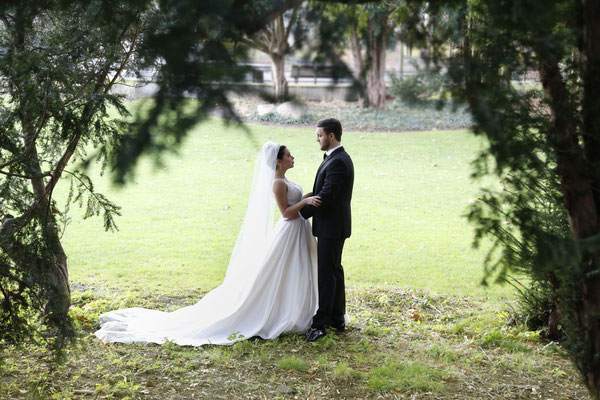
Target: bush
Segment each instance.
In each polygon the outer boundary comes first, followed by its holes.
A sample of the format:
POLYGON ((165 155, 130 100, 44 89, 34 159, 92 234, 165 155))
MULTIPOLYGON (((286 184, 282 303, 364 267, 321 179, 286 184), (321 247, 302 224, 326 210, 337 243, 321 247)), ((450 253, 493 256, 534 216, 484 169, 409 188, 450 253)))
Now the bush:
POLYGON ((552 313, 556 308, 556 295, 552 283, 545 279, 533 279, 527 286, 512 276, 506 280, 516 289, 517 293, 516 307, 511 316, 514 323, 519 324, 524 324, 529 329, 533 331, 547 329, 550 317, 552 313))
POLYGON ((463 107, 453 108, 449 106, 444 107, 438 110, 430 108, 411 108, 400 102, 396 101, 389 104, 385 110, 380 110, 368 108, 362 110, 355 104, 345 106, 322 104, 308 104, 308 113, 298 120, 286 119, 274 113, 258 117, 257 113, 251 116, 249 120, 265 123, 270 123, 286 125, 303 125, 314 126, 319 119, 330 117, 335 117, 342 121, 345 131, 396 131, 442 129, 458 129, 472 126, 472 119, 470 113, 463 107))
POLYGON ((392 84, 390 91, 391 95, 398 98, 401 102, 410 107, 422 107, 433 106, 436 99, 440 97, 443 86, 446 80, 445 76, 437 71, 429 70, 418 70, 417 74, 403 78, 396 75, 391 74, 392 84))
POLYGON ((262 122, 274 123, 283 124, 311 124, 315 119, 312 115, 308 114, 303 115, 301 118, 297 119, 282 116, 276 112, 272 112, 261 116, 254 114, 251 119, 262 122))

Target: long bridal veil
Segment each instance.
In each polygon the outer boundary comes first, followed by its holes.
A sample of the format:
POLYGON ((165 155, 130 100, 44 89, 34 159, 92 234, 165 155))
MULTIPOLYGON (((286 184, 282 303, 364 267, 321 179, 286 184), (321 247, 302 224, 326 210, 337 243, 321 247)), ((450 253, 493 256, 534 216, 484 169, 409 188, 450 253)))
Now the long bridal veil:
POLYGON ((263 146, 257 159, 246 213, 226 271, 225 281, 232 279, 239 280, 256 272, 252 268, 260 265, 270 242, 270 236, 274 224, 273 220, 274 202, 272 188, 276 165, 277 155, 280 145, 269 140, 263 146))

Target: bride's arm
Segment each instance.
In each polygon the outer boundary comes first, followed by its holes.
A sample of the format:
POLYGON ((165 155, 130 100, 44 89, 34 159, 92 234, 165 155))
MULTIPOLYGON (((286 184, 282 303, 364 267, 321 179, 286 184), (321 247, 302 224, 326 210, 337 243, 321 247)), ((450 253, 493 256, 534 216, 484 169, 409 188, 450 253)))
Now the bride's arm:
POLYGON ((309 192, 303 195, 303 199, 305 199, 309 197, 313 196, 313 192, 309 192))
POLYGON ((294 218, 298 217, 298 212, 306 205, 311 205, 317 208, 320 204, 320 198, 315 196, 308 197, 303 199, 299 202, 291 206, 288 205, 287 196, 287 185, 282 181, 275 181, 273 188, 273 190, 277 204, 283 217, 288 218, 294 218))

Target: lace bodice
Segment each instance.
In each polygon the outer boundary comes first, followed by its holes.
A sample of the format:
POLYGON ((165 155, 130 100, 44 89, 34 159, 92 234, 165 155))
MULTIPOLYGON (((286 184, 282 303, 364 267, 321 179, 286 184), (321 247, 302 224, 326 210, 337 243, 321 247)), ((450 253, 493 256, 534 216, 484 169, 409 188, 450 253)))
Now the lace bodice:
POLYGON ((288 188, 287 195, 288 205, 293 205, 301 201, 303 195, 303 191, 301 186, 291 181, 284 179, 275 179, 276 181, 279 180, 285 182, 288 188))

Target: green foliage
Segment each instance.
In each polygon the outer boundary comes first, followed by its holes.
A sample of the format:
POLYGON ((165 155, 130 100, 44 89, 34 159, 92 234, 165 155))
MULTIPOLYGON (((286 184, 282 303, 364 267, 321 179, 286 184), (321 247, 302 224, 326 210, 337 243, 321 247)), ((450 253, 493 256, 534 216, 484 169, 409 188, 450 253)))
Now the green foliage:
POLYGON ((2 339, 17 342, 34 329, 35 321, 26 322, 32 314, 44 316, 39 322, 44 326, 57 330, 57 338, 70 336, 68 271, 67 256, 61 245, 61 237, 70 221, 69 212, 72 203, 84 208, 83 219, 101 214, 106 229, 116 229, 115 218, 120 212, 118 206, 96 190, 86 170, 94 163, 100 164, 102 173, 109 165, 117 171, 117 179, 123 181, 143 151, 153 149, 158 153, 177 146, 193 124, 207 116, 209 111, 219 106, 233 119, 235 115, 226 97, 224 86, 214 85, 214 81, 240 81, 250 69, 235 65, 247 54, 242 47, 233 45, 241 37, 259 31, 274 12, 286 8, 282 2, 258 1, 252 3, 236 1, 226 3, 169 1, 158 3, 146 0, 94 1, 55 1, 8 5, 0 13, 0 46, 3 50, 0 66, 4 94, 0 101, 0 194, 0 210, 4 218, 0 235, 0 272, 2 339), (122 121, 129 115, 120 97, 111 94, 111 89, 125 72, 137 74, 144 68, 157 69, 160 89, 150 110, 130 123, 122 121), (64 180, 70 180, 70 190, 62 210, 57 209, 52 197, 54 188, 64 180), (196 96, 193 111, 185 100, 191 93, 196 96), (116 111, 116 119, 108 115, 108 110, 116 111))
MULTIPOLYGON (((476 224, 476 245, 489 236, 494 237, 494 243, 486 260, 486 274, 488 278, 495 274, 498 281, 507 281, 518 291, 518 308, 514 316, 518 322, 526 323, 532 330, 548 328, 549 318, 558 308, 558 291, 561 282, 568 287, 578 279, 572 275, 571 266, 574 249, 570 249, 570 228, 556 176, 552 174, 548 167, 538 166, 538 170, 515 171, 501 180, 501 189, 489 189, 484 191, 478 202, 474 204, 469 213, 469 220, 476 224), (506 276, 516 274, 528 276, 529 282, 526 286, 513 277, 506 276)), ((551 165, 548 161, 552 154, 545 146, 541 145, 538 151, 539 156, 551 165)))
MULTIPOLYGON (((131 178, 139 156, 145 153, 152 154, 158 159, 167 151, 173 151, 179 146, 191 127, 208 117, 211 111, 218 108, 225 117, 236 122, 240 121, 227 97, 233 90, 239 94, 256 93, 258 89, 248 86, 215 84, 215 82, 240 82, 252 68, 239 65, 246 60, 248 47, 241 44, 244 38, 253 36, 289 7, 287 2, 279 0, 273 1, 258 0, 254 1, 198 2, 191 0, 167 0, 160 4, 160 12, 155 20, 156 24, 148 27, 146 38, 140 51, 143 57, 143 67, 156 67, 159 90, 154 97, 155 101, 146 115, 136 119, 131 128, 114 149, 115 153, 112 164, 117 182, 124 183, 127 178, 131 178), (191 104, 186 100, 191 97, 198 101, 191 104), (174 114, 176 118, 163 118, 168 114, 174 114)), ((142 3, 154 4, 149 0, 142 3)))
POLYGON ((459 358, 455 351, 444 346, 436 345, 432 345, 428 350, 428 354, 434 358, 443 360, 449 363, 455 362, 459 358))
POLYGON ((234 331, 226 338, 229 340, 240 340, 245 338, 245 336, 238 331, 234 331))
MULTIPOLYGON (((557 294, 552 282, 544 277, 541 279, 533 280, 526 285, 514 278, 510 277, 508 281, 515 289, 518 294, 517 301, 517 305, 511 316, 512 322, 526 324, 529 329, 534 330, 544 330, 548 328, 549 319, 553 311, 557 311, 557 294)), ((560 326, 556 327, 560 330, 560 326)))
POLYGON ((350 50, 352 55, 353 63, 353 74, 346 74, 354 77, 351 90, 357 94, 361 104, 381 108, 385 106, 385 82, 385 69, 380 67, 385 64, 386 50, 394 44, 398 38, 405 39, 398 28, 408 17, 408 8, 406 2, 402 0, 394 0, 385 2, 368 2, 364 4, 336 4, 337 2, 324 2, 316 1, 310 2, 310 19, 321 21, 316 28, 316 42, 312 49, 312 60, 318 62, 346 66, 342 60, 345 51, 350 50))
POLYGON ((495 329, 485 333, 476 343, 482 346, 497 347, 502 347, 510 352, 527 352, 532 350, 530 348, 519 341, 519 336, 517 333, 516 335, 509 332, 504 332, 498 329, 495 329))
POLYGON ((99 297, 90 291, 82 292, 77 290, 72 293, 71 299, 72 303, 68 314, 73 318, 76 326, 79 330, 91 332, 99 329, 99 324, 98 317, 102 314, 109 311, 126 308, 143 306, 141 299, 138 295, 130 293, 112 296, 108 298, 104 297, 99 297))
POLYGON ((83 169, 70 170, 74 162, 88 160, 87 151, 97 149, 96 159, 104 170, 108 161, 108 149, 119 141, 124 124, 108 116, 109 107, 123 117, 128 115, 119 98, 110 94, 109 90, 124 67, 133 65, 131 56, 145 21, 140 8, 117 5, 110 11, 116 14, 108 19, 103 1, 80 2, 49 2, 39 7, 32 4, 7 7, 2 10, 0 45, 4 53, 0 61, 0 73, 5 91, 0 101, 0 113, 2 120, 0 127, 0 210, 4 217, 0 231, 0 302, 1 340, 21 344, 25 337, 45 339, 57 350, 73 333, 73 326, 67 314, 69 298, 67 257, 61 245, 61 237, 70 219, 68 214, 71 203, 85 208, 84 218, 102 214, 106 230, 116 228, 114 217, 119 214, 119 207, 94 189, 93 183, 83 169), (69 197, 60 211, 52 197, 56 185, 63 180, 70 181, 69 197))
MULTIPOLYGON (((33 290, 43 296, 31 303, 55 311, 46 314, 51 325, 58 325, 68 306, 66 256, 60 245, 60 235, 68 220, 52 208, 51 194, 65 167, 61 161, 86 160, 85 146, 98 148, 96 159, 105 165, 113 151, 118 180, 125 181, 140 154, 152 151, 156 154, 179 145, 190 126, 206 117, 217 104, 231 117, 235 116, 222 87, 213 83, 219 80, 238 81, 248 70, 233 66, 246 52, 235 44, 238 37, 258 31, 275 11, 279 11, 288 2, 205 2, 169 0, 160 3, 162 13, 149 13, 147 20, 141 15, 158 3, 138 0, 119 2, 31 2, 3 8, 2 49, 7 49, 0 62, 0 71, 7 93, 2 105, 1 160, 3 179, 0 183, 3 213, 17 216, 3 220, 0 242, 4 315, 25 315, 17 309, 26 304, 32 277, 61 278, 33 290), (139 67, 158 66, 160 92, 147 118, 137 119, 122 136, 123 126, 105 119, 108 105, 124 110, 107 90, 123 62, 134 58, 139 67), (150 20, 140 37, 139 57, 123 57, 141 26, 150 20), (190 114, 183 103, 190 94, 198 100, 190 114), (172 110, 178 118, 159 118, 172 110), (50 302, 42 301, 50 293, 50 302)), ((469 105, 477 134, 485 134, 490 146, 476 166, 479 178, 492 169, 502 179, 513 179, 508 188, 519 189, 514 209, 506 210, 503 196, 491 190, 472 213, 482 239, 489 226, 496 238, 523 241, 515 247, 500 239, 489 258, 488 272, 503 279, 523 256, 532 253, 531 274, 541 277, 557 267, 556 276, 572 353, 585 376, 598 369, 600 359, 587 339, 594 336, 597 315, 582 283, 594 282, 598 269, 598 226, 588 222, 597 220, 600 171, 598 128, 600 109, 598 58, 593 54, 595 36, 586 34, 588 20, 597 21, 597 15, 589 12, 590 3, 577 4, 565 1, 517 3, 487 0, 471 2, 410 2, 415 21, 427 15, 427 23, 416 25, 414 38, 432 48, 432 59, 448 66, 449 90, 455 100, 469 105), (534 181, 561 192, 559 204, 564 204, 572 226, 566 239, 543 223, 544 209, 536 207, 534 197, 540 190, 525 190, 534 181), (517 90, 509 84, 511 75, 522 75, 530 68, 540 68, 545 90, 542 99, 538 93, 517 90), (505 234, 498 224, 503 213, 518 226, 505 234), (586 195, 586 207, 578 207, 586 195)), ((92 196, 85 203, 87 216, 104 207, 104 216, 117 213, 102 196, 92 196)), ((106 226, 112 226, 112 218, 105 218, 106 226)), ((333 33, 321 40, 326 45, 333 33)))
POLYGON ((348 365, 348 362, 341 361, 336 364, 334 371, 334 375, 337 380, 344 381, 350 381, 356 378, 360 375, 358 372, 348 365))
POLYGON ((440 71, 428 69, 418 69, 416 74, 403 77, 393 74, 390 75, 392 82, 390 90, 390 94, 407 106, 411 108, 416 107, 434 107, 436 102, 440 96, 447 79, 440 71))

